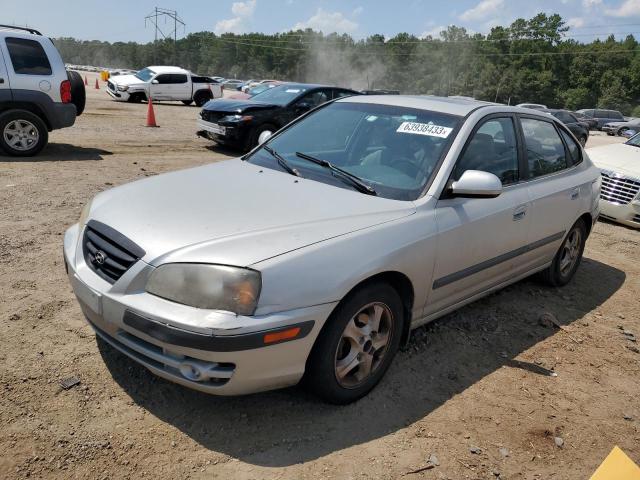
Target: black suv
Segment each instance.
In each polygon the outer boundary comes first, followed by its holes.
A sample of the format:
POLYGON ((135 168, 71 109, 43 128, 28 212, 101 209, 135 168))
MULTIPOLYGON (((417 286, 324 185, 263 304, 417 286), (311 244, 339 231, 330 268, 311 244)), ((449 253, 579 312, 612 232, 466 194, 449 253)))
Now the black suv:
POLYGON ((589 137, 589 124, 582 122, 571 112, 566 110, 556 109, 547 109, 540 111, 550 114, 562 122, 573 134, 584 147, 589 137))
POLYGON ((360 93, 349 89, 320 85, 297 83, 288 83, 267 90, 247 100, 217 99, 205 104, 198 121, 199 135, 226 146, 236 147, 246 151, 263 142, 279 129, 299 116, 328 101, 345 96, 359 95, 360 93))

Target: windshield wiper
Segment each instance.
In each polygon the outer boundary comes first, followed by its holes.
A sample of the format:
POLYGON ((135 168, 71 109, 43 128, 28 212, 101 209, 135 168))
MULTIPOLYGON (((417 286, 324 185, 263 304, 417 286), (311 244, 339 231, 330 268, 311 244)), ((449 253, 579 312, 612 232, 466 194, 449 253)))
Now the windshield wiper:
POLYGON ((282 168, 290 174, 298 177, 302 177, 301 176, 298 170, 290 166, 284 158, 278 153, 270 147, 265 145, 262 148, 274 157, 282 168))
POLYGON ((342 179, 346 180, 360 192, 371 195, 378 195, 374 188, 367 184, 360 178, 353 174, 341 168, 334 165, 330 162, 326 160, 319 159, 310 155, 300 152, 295 152, 297 157, 310 161, 330 170, 342 179))

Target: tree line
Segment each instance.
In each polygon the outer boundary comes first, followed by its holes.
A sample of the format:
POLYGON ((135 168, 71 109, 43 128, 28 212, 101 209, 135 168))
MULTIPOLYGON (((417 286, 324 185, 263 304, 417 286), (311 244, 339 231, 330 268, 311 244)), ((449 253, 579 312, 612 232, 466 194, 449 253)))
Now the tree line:
POLYGON ((259 33, 217 35, 211 32, 192 33, 176 42, 165 40, 150 43, 86 41, 59 37, 55 42, 66 63, 114 68, 140 68, 151 65, 178 65, 202 75, 216 75, 228 78, 264 78, 334 84, 354 88, 380 88, 397 90, 409 94, 458 95, 511 104, 526 102, 544 103, 548 106, 573 110, 596 107, 620 110, 627 115, 640 116, 640 48, 632 34, 619 41, 612 35, 605 40, 579 42, 568 37, 569 28, 559 15, 541 13, 529 19, 518 19, 508 26, 495 26, 488 34, 470 33, 464 27, 450 26, 435 37, 420 38, 403 32, 391 38, 375 35, 357 40, 346 34, 324 34, 308 29, 268 35, 259 33))

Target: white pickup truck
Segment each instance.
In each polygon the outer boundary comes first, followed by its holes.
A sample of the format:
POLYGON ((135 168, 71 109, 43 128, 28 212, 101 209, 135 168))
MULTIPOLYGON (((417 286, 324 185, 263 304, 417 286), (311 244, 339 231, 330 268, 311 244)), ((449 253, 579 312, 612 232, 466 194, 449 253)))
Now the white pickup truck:
POLYGON ((149 66, 132 75, 119 75, 108 80, 107 91, 116 101, 140 102, 150 97, 154 100, 173 101, 180 101, 186 105, 193 103, 200 107, 213 98, 219 98, 223 97, 221 86, 209 77, 195 75, 190 72, 179 67, 165 66, 149 66))

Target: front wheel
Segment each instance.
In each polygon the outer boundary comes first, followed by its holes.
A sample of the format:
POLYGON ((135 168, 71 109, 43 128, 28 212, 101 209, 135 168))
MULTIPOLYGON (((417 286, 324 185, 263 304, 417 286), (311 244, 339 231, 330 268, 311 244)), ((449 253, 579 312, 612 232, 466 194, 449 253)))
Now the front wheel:
POLYGON ((186 106, 188 106, 192 104, 193 102, 193 100, 182 100, 182 103, 186 106))
POLYGON ((581 262, 587 235, 586 226, 583 220, 579 219, 571 228, 567 234, 560 248, 556 254, 551 265, 545 270, 541 272, 541 276, 544 282, 552 286, 557 287, 566 285, 573 277, 581 262))
POLYGON ((336 308, 328 320, 310 355, 305 376, 305 383, 310 389, 325 401, 336 404, 347 404, 357 400, 365 395, 377 385, 390 365, 399 347, 404 322, 402 302, 396 290, 386 284, 370 284, 352 294, 336 308))
POLYGON ((6 152, 9 156, 24 157, 33 156, 40 152, 48 142, 48 130, 43 120, 35 114, 25 110, 10 110, 0 115, 0 148, 6 152))

